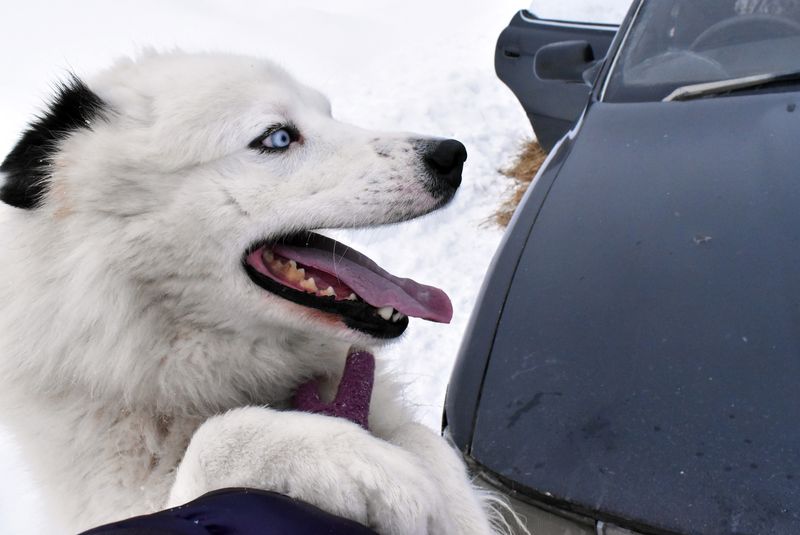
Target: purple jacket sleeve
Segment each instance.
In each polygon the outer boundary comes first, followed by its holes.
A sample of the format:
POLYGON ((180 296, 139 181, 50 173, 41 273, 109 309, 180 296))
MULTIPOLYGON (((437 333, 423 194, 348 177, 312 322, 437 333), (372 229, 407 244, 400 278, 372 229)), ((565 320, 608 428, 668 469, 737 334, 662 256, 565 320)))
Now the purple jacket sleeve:
POLYGON ((81 535, 302 535, 308 534, 331 535, 377 535, 374 531, 355 522, 331 515, 309 504, 276 493, 247 489, 225 489, 207 494, 185 505, 150 515, 137 517, 92 529, 81 535))

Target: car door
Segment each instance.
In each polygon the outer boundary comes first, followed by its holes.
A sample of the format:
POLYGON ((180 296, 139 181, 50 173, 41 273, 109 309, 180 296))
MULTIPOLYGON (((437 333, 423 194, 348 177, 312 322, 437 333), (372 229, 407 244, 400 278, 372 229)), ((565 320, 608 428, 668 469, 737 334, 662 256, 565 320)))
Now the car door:
POLYGON ((527 10, 521 10, 514 17, 498 39, 495 55, 495 67, 497 75, 512 91, 520 102, 530 120, 539 142, 547 151, 569 131, 584 109, 595 78, 619 27, 615 25, 568 22, 542 19, 527 10))

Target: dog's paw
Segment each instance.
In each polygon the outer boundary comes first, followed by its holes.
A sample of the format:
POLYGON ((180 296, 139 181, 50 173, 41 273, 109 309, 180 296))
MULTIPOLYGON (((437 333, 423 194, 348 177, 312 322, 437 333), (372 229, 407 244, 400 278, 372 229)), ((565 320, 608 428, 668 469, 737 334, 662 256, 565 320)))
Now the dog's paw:
POLYGON ((448 533, 489 533, 481 527, 464 532, 462 523, 453 520, 448 485, 442 487, 441 478, 448 475, 433 475, 428 464, 411 451, 378 438, 351 422, 326 416, 294 412, 279 412, 261 408, 244 408, 209 420, 196 432, 179 467, 169 501, 170 506, 179 505, 211 490, 228 487, 250 487, 279 492, 315 505, 331 513, 357 521, 374 529, 383 535, 428 535, 448 533))
POLYGON ((493 492, 473 486, 460 453, 444 439, 429 428, 417 423, 409 422, 394 429, 386 435, 387 440, 413 454, 427 467, 428 472, 442 495, 446 496, 449 517, 456 528, 452 533, 467 534, 476 534, 493 533, 502 535, 517 534, 530 534, 523 519, 515 513, 504 497, 493 492))

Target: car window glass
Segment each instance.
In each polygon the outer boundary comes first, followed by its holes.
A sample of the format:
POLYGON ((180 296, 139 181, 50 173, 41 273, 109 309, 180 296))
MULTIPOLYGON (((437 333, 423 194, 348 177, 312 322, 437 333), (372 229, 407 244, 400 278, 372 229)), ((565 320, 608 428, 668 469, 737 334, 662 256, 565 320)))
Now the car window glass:
POLYGON ((687 85, 765 74, 792 72, 800 70, 800 0, 669 0, 651 0, 644 3, 632 27, 607 84, 605 101, 615 102, 660 100, 677 88, 687 85))

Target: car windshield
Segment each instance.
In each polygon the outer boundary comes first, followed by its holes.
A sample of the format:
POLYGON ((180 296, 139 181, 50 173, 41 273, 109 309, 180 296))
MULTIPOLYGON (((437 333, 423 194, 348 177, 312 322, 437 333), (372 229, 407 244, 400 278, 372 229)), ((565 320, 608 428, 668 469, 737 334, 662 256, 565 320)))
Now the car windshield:
POLYGON ((652 101, 661 100, 682 86, 761 75, 800 72, 800 0, 644 0, 608 79, 603 100, 611 102, 652 101))

